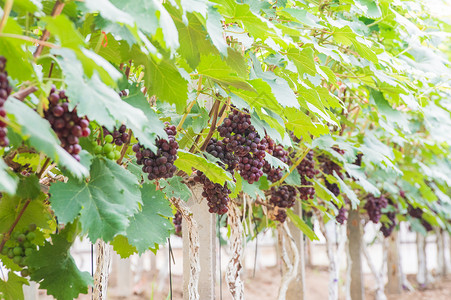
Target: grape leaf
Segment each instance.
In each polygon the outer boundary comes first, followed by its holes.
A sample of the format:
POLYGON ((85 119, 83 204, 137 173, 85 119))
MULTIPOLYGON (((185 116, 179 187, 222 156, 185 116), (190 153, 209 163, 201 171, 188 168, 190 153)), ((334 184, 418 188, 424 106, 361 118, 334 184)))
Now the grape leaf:
POLYGON ((297 215, 291 209, 287 209, 287 215, 296 227, 297 227, 311 240, 319 240, 319 239, 313 230, 297 215))
POLYGON ((266 162, 268 162, 272 168, 279 168, 284 169, 288 171, 289 170, 289 166, 285 163, 283 162, 279 159, 268 153, 266 153, 264 158, 266 162))
POLYGON ((170 231, 172 230, 172 224, 166 217, 173 217, 172 210, 169 202, 165 197, 164 193, 156 189, 156 185, 148 183, 143 185, 141 192, 142 194, 143 203, 140 211, 130 218, 130 224, 126 231, 128 240, 131 245, 136 247, 139 253, 143 253, 150 248, 155 248, 155 245, 164 243, 170 235, 170 231))
POLYGON ((32 175, 24 177, 23 176, 19 182, 18 187, 18 189, 16 195, 21 198, 26 199, 36 199, 41 193, 41 189, 38 177, 34 174, 32 174, 32 175))
POLYGON ((228 55, 227 50, 228 47, 223 35, 223 31, 222 22, 223 18, 217 11, 214 7, 208 7, 208 16, 206 24, 206 28, 211 39, 213 43, 220 53, 226 56, 228 55))
POLYGON ((82 272, 78 269, 74 260, 70 253, 71 243, 67 241, 65 234, 63 232, 57 235, 52 235, 52 243, 46 240, 44 246, 39 247, 38 251, 32 253, 27 259, 27 263, 33 270, 30 276, 32 280, 39 283, 41 289, 46 289, 48 294, 53 296, 59 300, 73 299, 77 298, 80 293, 84 294, 88 294, 88 285, 93 283, 92 278, 88 272, 82 272))
POLYGON ((222 185, 227 181, 232 179, 231 175, 219 166, 216 164, 209 161, 203 157, 197 154, 193 154, 187 151, 183 150, 178 150, 178 158, 174 164, 181 170, 190 175, 193 173, 192 168, 201 171, 214 183, 218 183, 222 185))
MULTIPOLYGON (((59 141, 46 120, 42 118, 32 109, 25 104, 13 97, 9 97, 4 105, 6 110, 7 110, 10 121, 19 125, 21 131, 17 130, 26 140, 27 137, 29 142, 36 150, 44 152, 48 156, 62 165, 67 168, 70 173, 78 178, 86 177, 88 174, 88 170, 75 160, 69 153, 59 146, 59 141)), ((16 126, 12 129, 16 130, 16 126)))
POLYGON ((24 298, 23 289, 23 285, 29 285, 28 281, 24 278, 17 275, 13 272, 9 272, 8 275, 8 280, 6 281, 0 280, 0 298, 6 300, 23 300, 24 298))
POLYGON ((183 182, 183 178, 182 178, 178 176, 174 176, 174 177, 167 179, 161 179, 159 182, 161 188, 168 198, 172 198, 173 197, 178 198, 184 201, 188 201, 188 200, 192 195, 191 191, 183 182))
POLYGON ((1 160, 0 158, 0 192, 5 192, 10 194, 14 194, 16 190, 18 181, 17 178, 8 172, 8 167, 2 158, 1 160))
POLYGON ((129 223, 128 218, 136 212, 141 201, 138 182, 136 177, 128 171, 110 160, 100 157, 96 157, 93 161, 91 167, 91 177, 88 182, 84 181, 70 180, 66 183, 58 182, 51 185, 50 190, 51 197, 50 200, 53 209, 60 222, 64 223, 71 222, 76 218, 78 214, 81 214, 80 220, 82 227, 83 233, 88 233, 88 236, 93 243, 101 237, 106 242, 112 240, 116 234, 124 233, 129 223))
POLYGON ((312 48, 307 48, 301 51, 297 48, 293 47, 287 50, 287 57, 294 63, 299 73, 299 76, 302 78, 303 73, 306 73, 310 75, 315 76, 317 72, 316 69, 314 61, 313 52, 312 48))
POLYGON ((127 258, 134 254, 138 252, 138 251, 135 246, 130 245, 130 244, 126 236, 121 235, 117 235, 110 244, 112 245, 117 254, 119 254, 121 258, 127 258))
POLYGON ((69 49, 54 49, 55 54, 61 55, 58 59, 66 78, 67 88, 66 94, 70 97, 72 107, 77 106, 77 110, 80 115, 86 115, 89 119, 98 121, 102 125, 106 126, 110 131, 118 123, 123 123, 132 130, 135 136, 139 138, 140 143, 151 149, 156 151, 155 142, 156 134, 155 136, 153 125, 142 111, 121 100, 118 94, 114 90, 102 83, 96 73, 89 79, 85 77, 81 64, 77 59, 74 52, 69 49))

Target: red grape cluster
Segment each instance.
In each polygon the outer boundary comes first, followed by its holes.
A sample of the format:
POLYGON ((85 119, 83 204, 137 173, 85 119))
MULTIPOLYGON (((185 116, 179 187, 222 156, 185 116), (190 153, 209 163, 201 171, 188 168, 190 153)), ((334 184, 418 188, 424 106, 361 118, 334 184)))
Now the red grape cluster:
POLYGON ((338 214, 336 216, 336 221, 340 224, 342 225, 347 219, 346 211, 347 213, 347 211, 345 207, 343 205, 340 209, 339 207, 338 214))
POLYGON ((391 211, 385 214, 388 218, 390 221, 390 223, 383 223, 381 226, 380 230, 386 238, 390 236, 396 226, 396 213, 391 211))
POLYGON ((231 192, 226 183, 223 186, 217 183, 211 182, 201 171, 197 171, 195 176, 194 181, 203 185, 203 191, 202 196, 206 198, 208 202, 209 210, 210 213, 216 213, 221 215, 227 213, 228 209, 227 206, 230 200, 229 196, 231 192))
MULTIPOLYGON (((268 144, 266 152, 267 152, 280 160, 285 163, 289 163, 288 151, 285 150, 282 145, 275 145, 274 141, 268 136, 265 137, 267 144, 268 144)), ((267 174, 268 180, 272 182, 276 182, 280 180, 283 176, 283 173, 281 168, 274 168, 267 162, 266 161, 263 167, 263 172, 267 174)))
POLYGON ((286 210, 278 207, 276 208, 275 217, 276 221, 279 221, 281 223, 285 222, 287 215, 286 210))
POLYGON ((82 149, 79 143, 79 137, 86 137, 90 135, 89 122, 87 118, 78 116, 76 108, 70 111, 68 100, 64 90, 57 91, 55 87, 52 87, 48 98, 49 102, 49 107, 44 113, 44 117, 48 120, 61 142, 61 146, 68 152, 79 162, 80 158, 79 154, 82 149))
POLYGON ((354 162, 353 163, 354 165, 361 166, 362 162, 363 153, 358 153, 354 162))
POLYGON ((135 153, 138 165, 143 165, 142 169, 144 173, 148 173, 148 179, 151 180, 162 178, 169 178, 173 176, 176 170, 174 163, 177 158, 177 151, 179 147, 178 143, 175 138, 177 131, 175 126, 167 124, 165 130, 168 136, 168 140, 160 138, 156 139, 157 153, 155 153, 149 149, 139 144, 134 144, 132 148, 135 153))
POLYGON ((423 214, 423 210, 420 208, 419 207, 415 208, 409 204, 408 210, 408 214, 413 218, 416 218, 420 220, 423 226, 428 232, 433 230, 433 229, 432 225, 425 220, 424 220, 422 216, 423 214))
MULTIPOLYGON (((322 168, 324 173, 330 175, 334 175, 334 171, 341 179, 343 179, 343 175, 341 171, 341 167, 336 163, 328 158, 329 157, 321 156, 320 155, 320 159, 323 160, 322 168)), ((337 183, 330 183, 325 177, 325 184, 326 188, 330 191, 337 197, 340 193, 340 189, 337 183)), ((336 147, 332 148, 337 152, 342 155, 346 152, 336 147)))
POLYGON ((223 163, 227 166, 226 168, 223 164, 222 166, 223 168, 228 170, 229 171, 233 171, 236 167, 239 161, 239 160, 236 155, 235 156, 233 152, 228 151, 226 146, 224 142, 220 140, 214 139, 216 138, 211 138, 206 149, 207 152, 213 156, 221 160, 222 164, 223 163))
POLYGON ((308 179, 313 179, 319 172, 319 170, 315 169, 315 162, 313 158, 314 154, 312 150, 310 150, 302 161, 297 167, 298 171, 301 176, 301 183, 303 186, 298 188, 299 190, 301 199, 304 200, 313 199, 315 194, 315 190, 312 184, 308 179))
POLYGON ((178 210, 174 216, 173 221, 172 219, 175 229, 175 234, 179 236, 181 236, 182 228, 182 215, 178 210))
POLYGON ((364 208, 367 212, 369 216, 369 218, 372 222, 377 224, 379 221, 381 217, 382 213, 382 209, 387 207, 388 203, 388 201, 384 196, 376 197, 372 194, 369 194, 365 203, 364 208))
POLYGON ((259 180, 263 173, 262 169, 264 164, 265 151, 268 146, 268 142, 264 137, 262 140, 251 123, 251 118, 247 109, 242 112, 233 107, 231 112, 228 117, 224 120, 223 124, 218 127, 218 130, 221 136, 228 152, 232 152, 237 156, 239 161, 237 167, 242 177, 250 183, 252 183, 259 180))
POLYGON ((12 88, 9 84, 7 76, 8 75, 5 69, 6 67, 6 58, 0 55, 0 117, 3 119, 0 119, 0 147, 5 147, 9 145, 9 141, 7 137, 7 124, 5 123, 6 119, 6 112, 4 108, 4 104, 11 92, 12 88))
POLYGON ((128 141, 130 137, 128 133, 126 132, 127 128, 125 125, 121 125, 118 130, 115 127, 112 133, 105 128, 103 128, 103 133, 105 138, 106 137, 109 135, 111 135, 113 139, 112 138, 112 143, 113 143, 118 146, 121 146, 128 141))
POLYGON ((270 203, 274 205, 275 206, 285 208, 290 208, 294 206, 296 202, 297 190, 293 187, 288 185, 285 185, 277 187, 272 187, 270 191, 270 203))

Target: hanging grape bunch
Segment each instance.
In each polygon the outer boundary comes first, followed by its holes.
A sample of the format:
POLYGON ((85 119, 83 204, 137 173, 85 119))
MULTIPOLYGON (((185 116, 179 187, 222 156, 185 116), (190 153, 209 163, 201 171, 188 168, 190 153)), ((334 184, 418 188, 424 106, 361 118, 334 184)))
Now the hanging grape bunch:
POLYGON ((218 127, 218 130, 228 151, 234 153, 238 158, 238 163, 237 167, 243 179, 252 184, 254 182, 258 181, 263 174, 262 168, 265 162, 264 159, 268 143, 265 138, 261 139, 259 135, 251 124, 251 118, 249 112, 245 109, 243 113, 232 106, 232 110, 228 117, 224 120, 223 124, 218 127))
POLYGON ((315 194, 315 190, 312 183, 307 179, 313 179, 318 173, 319 175, 319 170, 315 169, 314 153, 311 149, 302 161, 297 167, 298 172, 301 176, 301 181, 302 187, 297 188, 299 189, 301 199, 304 200, 313 199, 315 194))
MULTIPOLYGON (((265 137, 268 145, 266 151, 266 152, 272 155, 280 160, 285 163, 288 163, 289 159, 288 158, 289 152, 284 149, 282 145, 276 145, 274 141, 268 136, 265 137)), ((273 183, 278 181, 283 177, 283 173, 281 168, 273 168, 266 160, 265 163, 263 167, 263 172, 267 174, 268 178, 269 181, 273 182, 273 183)))
POLYGON ((274 205, 275 206, 285 208, 290 208, 294 206, 296 202, 297 190, 293 187, 288 185, 285 185, 277 187, 272 187, 270 190, 270 203, 274 205))
POLYGON ((376 224, 378 223, 382 215, 382 209, 387 207, 388 203, 388 201, 384 196, 376 197, 372 194, 369 194, 367 198, 365 203, 364 208, 367 212, 371 221, 376 224))
POLYGON ((4 104, 11 92, 12 88, 9 84, 8 79, 8 75, 5 69, 6 67, 6 58, 0 55, 0 117, 3 119, 0 119, 0 147, 5 147, 9 145, 9 141, 7 137, 7 131, 6 116, 6 112, 4 108, 4 104))
POLYGON ((233 152, 228 151, 226 146, 223 141, 215 139, 216 138, 211 138, 206 149, 207 152, 213 156, 221 160, 221 162, 227 166, 227 168, 223 165, 220 166, 229 171, 233 171, 236 167, 239 161, 237 157, 235 156, 233 152))
POLYGON ((338 209, 338 214, 336 216, 336 220, 339 224, 343 225, 346 220, 347 220, 347 216, 346 213, 347 211, 344 205, 342 207, 338 209))
POLYGON ((138 143, 132 146, 132 148, 135 153, 138 165, 142 165, 143 172, 147 173, 149 181, 162 178, 172 178, 176 170, 174 163, 177 158, 177 151, 179 147, 178 143, 175 138, 177 131, 175 126, 167 124, 165 130, 168 136, 168 140, 160 138, 156 139, 157 154, 138 143))
POLYGON ((428 232, 433 230, 433 229, 432 225, 427 222, 422 216, 423 216, 423 210, 420 208, 419 207, 415 208, 411 205, 409 203, 408 210, 408 214, 413 218, 419 219, 421 223, 426 230, 428 232))
POLYGON ((128 133, 125 131, 127 131, 127 127, 125 125, 121 125, 118 130, 115 127, 112 133, 105 128, 103 126, 103 132, 105 139, 108 143, 112 143, 116 145, 117 146, 121 146, 128 141, 130 137, 128 133), (112 139, 108 137, 109 136, 113 137, 112 138, 112 139))
POLYGON ((275 220, 280 222, 281 223, 285 222, 286 218, 287 218, 287 214, 286 210, 278 207, 275 207, 275 220))
MULTIPOLYGON (((322 156, 319 158, 323 160, 322 168, 324 173, 329 175, 333 175, 335 170, 335 172, 341 179, 343 179, 343 175, 341 171, 341 167, 329 158, 327 157, 322 156)), ((340 189, 337 183, 330 183, 325 177, 325 184, 326 188, 336 196, 340 195, 340 189)), ((336 147, 335 147, 332 148, 341 155, 342 155, 346 152, 336 147)))
MULTIPOLYGON (((15 231, 11 237, 8 241, 4 246, 1 254, 7 256, 17 265, 22 268, 26 267, 26 258, 33 253, 36 249, 36 245, 32 243, 36 237, 35 230, 36 232, 36 224, 30 224, 27 229, 20 231, 15 231)), ((21 274, 24 278, 29 275, 29 269, 21 269, 21 274)), ((4 239, 2 237, 0 240, 4 239)))
POLYGON ((76 107, 72 110, 69 109, 68 97, 65 94, 64 90, 57 91, 55 87, 52 87, 48 98, 49 102, 49 107, 44 113, 44 117, 48 120, 61 142, 61 146, 68 152, 79 162, 80 158, 79 154, 82 149, 79 143, 79 137, 86 137, 90 135, 89 122, 87 117, 78 117, 76 107))
POLYGON ((194 178, 194 181, 203 185, 203 191, 202 196, 206 198, 208 203, 210 213, 216 213, 220 215, 227 213, 228 209, 227 206, 230 200, 229 196, 231 192, 226 183, 223 186, 217 183, 214 183, 209 180, 203 172, 197 171, 194 178))
POLYGON ((174 216, 173 221, 172 219, 175 229, 175 233, 177 236, 181 236, 182 228, 182 215, 178 210, 174 216))

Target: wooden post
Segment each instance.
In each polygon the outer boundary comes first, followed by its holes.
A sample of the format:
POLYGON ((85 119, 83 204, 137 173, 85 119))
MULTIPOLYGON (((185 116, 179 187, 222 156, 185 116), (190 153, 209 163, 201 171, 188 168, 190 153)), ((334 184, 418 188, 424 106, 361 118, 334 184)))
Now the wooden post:
MULTIPOLYGON (((216 274, 215 270, 216 252, 216 237, 215 214, 210 214, 206 199, 202 198, 202 186, 197 185, 192 188, 192 197, 188 200, 187 204, 192 213, 193 218, 197 221, 199 238, 199 249, 200 265, 199 284, 198 288, 199 294, 199 299, 206 300, 211 300, 215 299, 215 280, 216 274)), ((189 298, 189 281, 191 274, 189 244, 189 238, 186 232, 182 228, 183 244, 183 279, 184 277, 183 288, 184 300, 199 300, 189 298)), ((185 222, 182 218, 182 227, 185 222)))
POLYGON ((423 289, 428 283, 428 272, 427 268, 426 249, 426 237, 421 234, 422 233, 417 233, 417 246, 418 262, 418 266, 417 281, 421 286, 423 289))
POLYGON ((107 300, 107 291, 109 274, 111 262, 111 249, 110 245, 101 240, 98 240, 95 245, 96 261, 96 271, 94 277, 94 291, 93 300, 107 300))
MULTIPOLYGON (((292 236, 293 237, 299 253, 299 262, 297 266, 295 266, 297 269, 297 274, 295 279, 289 285, 286 296, 287 300, 305 300, 305 269, 304 246, 304 236, 300 229, 295 226, 292 222, 287 223, 292 236)), ((302 218, 302 207, 298 201, 293 208, 294 212, 302 218)))
POLYGON ((402 291, 402 279, 400 269, 399 244, 398 232, 394 230, 391 235, 386 239, 387 247, 387 270, 388 280, 386 288, 388 294, 400 294, 402 291))
POLYGON ((347 223, 347 231, 349 243, 348 245, 349 257, 349 263, 348 268, 350 268, 350 296, 351 300, 364 300, 364 287, 362 267, 362 228, 360 220, 360 216, 358 210, 350 210, 347 223))
POLYGON ((443 229, 436 228, 438 229, 435 230, 436 234, 437 255, 437 274, 442 277, 445 277, 447 273, 447 265, 445 253, 445 249, 444 234, 443 229))

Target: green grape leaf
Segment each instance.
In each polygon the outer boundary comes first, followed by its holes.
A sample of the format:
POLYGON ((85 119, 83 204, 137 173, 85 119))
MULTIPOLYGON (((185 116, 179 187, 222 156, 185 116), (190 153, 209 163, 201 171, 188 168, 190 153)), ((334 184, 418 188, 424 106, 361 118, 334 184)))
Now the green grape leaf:
POLYGON ((228 86, 233 86, 237 88, 250 91, 254 91, 254 88, 242 78, 238 76, 235 71, 222 60, 220 56, 211 54, 207 56, 201 55, 201 60, 197 68, 199 74, 209 78, 218 83, 228 86))
POLYGON ((107 0, 85 0, 85 4, 88 9, 92 12, 98 11, 102 17, 109 20, 113 22, 121 23, 129 25, 133 25, 134 21, 131 15, 115 6, 111 2, 107 0))
POLYGON ((317 73, 314 61, 313 52, 312 48, 308 48, 301 50, 297 48, 293 47, 287 50, 287 56, 295 65, 302 79, 302 73, 306 73, 314 77, 317 73))
POLYGON ((9 170, 8 166, 6 164, 3 159, 0 159, 0 192, 5 192, 10 194, 14 194, 16 190, 18 182, 18 180, 16 176, 14 176, 8 172, 9 170))
POLYGON ((41 289, 46 289, 48 295, 51 295, 60 300, 73 299, 77 298, 79 294, 87 294, 89 285, 93 284, 93 280, 88 272, 82 272, 78 269, 74 260, 70 253, 70 248, 72 244, 68 242, 63 232, 57 235, 52 235, 52 242, 46 241, 44 246, 39 247, 38 251, 32 253, 27 259, 27 263, 33 270, 30 276, 32 280, 39 283, 41 289))
POLYGON ((32 174, 32 175, 21 178, 19 182, 17 191, 16 195, 21 198, 26 199, 35 199, 40 196, 41 192, 41 189, 38 177, 34 174, 32 174))
POLYGON ((319 240, 319 239, 313 230, 296 214, 291 209, 287 209, 287 215, 292 222, 297 227, 311 240, 319 240))
MULTIPOLYGON (((50 212, 44 203, 46 196, 42 193, 40 197, 30 202, 15 227, 15 230, 19 231, 25 228, 28 228, 29 224, 33 223, 42 228, 48 228, 48 222, 51 218, 50 212)), ((4 193, 0 201, 0 232, 7 232, 26 203, 26 200, 15 196, 10 196, 4 193)))
POLYGON ((29 285, 28 281, 24 278, 17 275, 13 272, 9 272, 8 275, 8 280, 6 281, 0 280, 0 298, 6 300, 23 300, 24 298, 23 289, 23 285, 29 285))
POLYGON ((130 244, 126 236, 121 235, 117 235, 110 244, 112 245, 117 254, 119 254, 121 258, 127 258, 134 254, 138 252, 138 251, 135 246, 130 245, 130 244))
POLYGON ((193 171, 192 168, 201 171, 214 183, 218 183, 222 185, 227 181, 232 181, 231 175, 219 166, 216 164, 209 161, 205 158, 199 154, 194 154, 184 150, 178 149, 178 159, 174 162, 175 166, 189 175, 191 175, 193 171))
POLYGON ((96 157, 93 161, 91 167, 91 176, 88 182, 84 181, 70 180, 66 183, 60 182, 51 185, 50 190, 51 197, 50 200, 53 209, 60 222, 65 223, 72 222, 81 213, 80 222, 82 227, 83 233, 88 233, 88 236, 93 243, 100 238, 106 241, 112 240, 116 234, 123 234, 129 223, 129 217, 133 215, 138 209, 138 205, 141 201, 141 197, 137 178, 127 170, 118 165, 113 161, 100 157, 96 157))
POLYGON ((165 243, 173 227, 171 221, 164 217, 173 217, 172 209, 169 202, 162 191, 156 189, 156 185, 148 183, 143 185, 141 192, 142 194, 143 203, 140 211, 130 218, 130 224, 126 231, 128 240, 131 245, 136 247, 138 253, 142 253, 151 248, 155 248, 155 245, 165 243))
POLYGON ((123 123, 132 130, 134 134, 140 141, 140 143, 151 149, 156 151, 155 142, 156 137, 152 123, 141 110, 136 108, 121 100, 117 92, 107 86, 102 82, 96 73, 89 79, 85 76, 81 64, 77 59, 74 52, 69 49, 54 49, 55 54, 61 55, 58 59, 66 78, 67 88, 66 93, 69 97, 71 106, 77 106, 77 110, 80 115, 86 115, 90 120, 95 120, 106 127, 110 130, 118 123, 123 123))
POLYGON ((352 209, 356 209, 358 206, 360 202, 360 201, 354 191, 349 187, 347 185, 336 173, 334 170, 334 175, 338 182, 340 187, 341 192, 345 194, 351 202, 352 209))
POLYGON ((215 8, 210 6, 208 9, 208 16, 206 24, 206 28, 209 35, 214 45, 219 51, 219 52, 225 56, 229 55, 228 54, 228 47, 223 35, 223 31, 222 22, 224 19, 217 11, 215 8))
POLYGON ((13 97, 9 97, 4 105, 10 121, 20 126, 11 127, 17 132, 21 134, 36 150, 44 152, 48 156, 63 166, 67 168, 70 173, 78 178, 86 177, 89 174, 87 169, 75 160, 69 153, 59 146, 59 141, 47 121, 37 114, 38 113, 25 104, 13 97))
POLYGON ((59 15, 54 17, 50 16, 46 16, 41 18, 42 21, 46 23, 46 28, 52 35, 57 36, 60 41, 62 47, 72 48, 73 49, 77 49, 85 44, 83 38, 80 33, 76 30, 74 25, 69 19, 66 15, 59 15))
POLYGON ((276 169, 279 168, 289 171, 289 166, 285 163, 283 162, 279 159, 268 153, 266 153, 264 158, 266 162, 268 162, 271 167, 276 169))
POLYGON ((178 198, 184 201, 188 201, 191 197, 192 195, 191 191, 187 186, 187 185, 183 183, 183 178, 182 178, 178 176, 174 176, 174 177, 167 179, 160 179, 159 182, 161 188, 168 198, 178 198))

